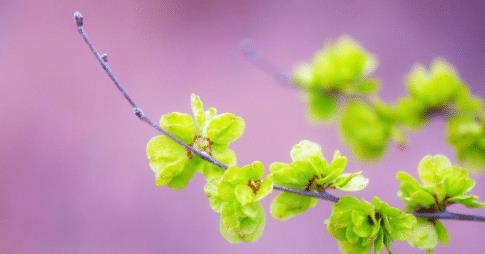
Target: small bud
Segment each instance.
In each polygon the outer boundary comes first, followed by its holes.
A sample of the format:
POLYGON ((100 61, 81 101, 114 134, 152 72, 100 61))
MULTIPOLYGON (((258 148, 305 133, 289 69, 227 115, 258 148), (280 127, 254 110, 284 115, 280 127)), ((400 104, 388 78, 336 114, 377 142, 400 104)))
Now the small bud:
POLYGON ((79 11, 75 11, 77 12, 74 12, 74 16, 76 23, 78 27, 82 27, 83 25, 83 19, 84 19, 82 15, 79 11))
POLYGON ((104 62, 108 62, 108 54, 107 53, 103 53, 101 56, 101 57, 104 62))

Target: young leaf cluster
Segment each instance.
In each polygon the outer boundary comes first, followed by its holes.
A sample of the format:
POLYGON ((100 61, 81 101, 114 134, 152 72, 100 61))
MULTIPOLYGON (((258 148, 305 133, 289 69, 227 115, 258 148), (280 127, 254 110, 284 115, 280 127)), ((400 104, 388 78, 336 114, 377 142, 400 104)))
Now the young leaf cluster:
MULTIPOLYGON (((231 166, 236 165, 236 154, 228 146, 241 136, 245 127, 245 123, 242 118, 229 113, 217 114, 216 109, 211 108, 204 112, 203 103, 198 96, 194 94, 191 97, 192 110, 193 115, 175 112, 161 116, 160 126, 176 137, 193 147, 215 158, 225 164, 231 166)), ((150 162, 150 166, 155 174, 156 184, 159 186, 167 185, 174 189, 180 189, 185 187, 192 178, 195 172, 203 172, 208 179, 222 175, 224 170, 202 159, 175 142, 168 137, 163 135, 159 135, 151 139, 147 145, 147 156, 150 162)))
MULTIPOLYGON (((275 184, 293 188, 300 190, 320 192, 324 192, 329 189, 337 189, 345 191, 358 191, 364 189, 367 185, 368 179, 362 176, 361 172, 347 173, 343 173, 347 162, 347 158, 341 156, 339 152, 335 152, 331 161, 327 161, 323 156, 320 145, 307 140, 304 140, 292 147, 291 154, 292 162, 288 164, 287 163, 275 162, 271 164, 270 169, 275 184)), ((313 197, 303 196, 287 192, 278 194, 271 204, 271 213, 276 219, 285 220, 304 212, 310 208, 315 206, 317 199, 313 197)))
POLYGON ((273 188, 271 176, 263 180, 264 170, 264 165, 260 162, 255 162, 243 167, 231 167, 225 171, 222 177, 215 178, 206 185, 205 190, 213 210, 221 215, 220 226, 220 231, 226 240, 232 243, 247 242, 251 242, 257 240, 261 235, 263 231, 265 223, 265 211, 259 201, 271 193, 273 188))
MULTIPOLYGON (((475 186, 475 181, 468 176, 468 171, 458 166, 453 166, 446 156, 438 155, 433 156, 426 156, 419 163, 418 168, 419 182, 413 177, 407 173, 402 171, 398 172, 396 176, 400 183, 400 189, 398 195, 406 204, 406 211, 422 213, 445 212, 448 206, 455 204, 461 204, 470 208, 478 208, 485 207, 485 203, 480 202, 478 196, 468 194, 475 186)), ((448 234, 445 226, 437 219, 430 219, 418 218, 417 226, 413 230, 412 236, 408 241, 411 245, 431 252, 439 242, 447 244, 449 240, 448 234)))
POLYGON ((374 197, 372 203, 365 200, 360 200, 351 196, 346 196, 333 206, 332 213, 327 223, 327 229, 338 241, 342 253, 347 254, 362 254, 369 253, 372 249, 374 253, 379 253, 385 247, 389 253, 392 253, 391 248, 391 241, 403 241, 408 239, 410 234, 416 223, 416 218, 412 215, 403 213, 402 211, 389 205, 378 198, 374 197))
POLYGON ((361 47, 359 43, 348 37, 343 37, 335 42, 326 44, 323 50, 317 52, 311 64, 299 64, 294 71, 292 81, 303 90, 307 101, 310 119, 317 121, 324 121, 334 118, 338 119, 343 138, 360 159, 376 159, 382 156, 390 142, 393 141, 402 147, 406 142, 405 131, 423 127, 435 116, 442 115, 447 118, 447 141, 455 148, 457 156, 462 162, 475 169, 485 168, 485 115, 481 99, 471 95, 467 85, 463 82, 452 66, 442 59, 434 60, 429 69, 421 65, 416 65, 407 76, 406 81, 407 94, 392 104, 385 103, 378 97, 379 81, 371 74, 376 67, 376 58, 361 47), (343 109, 338 115, 339 102, 343 109))

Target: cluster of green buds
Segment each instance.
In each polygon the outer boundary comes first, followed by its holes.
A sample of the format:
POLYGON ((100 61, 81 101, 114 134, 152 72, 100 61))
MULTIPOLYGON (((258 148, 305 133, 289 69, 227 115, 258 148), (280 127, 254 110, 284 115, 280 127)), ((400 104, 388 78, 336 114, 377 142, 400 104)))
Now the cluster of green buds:
MULTIPOLYGON (((337 189, 345 191, 359 191, 365 188, 368 183, 368 179, 362 176, 360 172, 343 174, 347 162, 347 158, 341 156, 339 152, 335 152, 332 161, 328 162, 324 157, 319 145, 310 141, 304 140, 292 147, 291 153, 292 163, 288 163, 275 162, 271 164, 270 169, 275 184, 300 190, 319 192, 324 192, 329 189, 337 189)), ((271 213, 276 219, 285 220, 303 212, 316 205, 317 199, 313 197, 303 196, 287 192, 279 194, 272 202, 271 207, 271 213)))
MULTIPOLYGON (((411 212, 424 213, 446 212, 447 207, 453 204, 461 204, 470 208, 476 208, 485 207, 485 203, 479 202, 478 196, 468 194, 474 187, 475 181, 469 177, 468 171, 457 166, 453 166, 446 156, 438 155, 435 156, 427 156, 421 160, 418 166, 418 173, 421 183, 407 173, 402 171, 397 173, 397 178, 400 182, 400 190, 398 195, 406 204, 406 210, 411 212)), ((437 219, 429 219, 419 218, 417 225, 413 230, 412 236, 407 240, 411 245, 431 252, 440 241, 444 244, 448 243, 449 239, 447 231, 444 225, 437 219)))
MULTIPOLYGON (((209 155, 223 163, 230 166, 236 165, 236 154, 228 146, 240 137, 244 131, 245 123, 242 118, 229 113, 217 114, 216 109, 212 107, 205 112, 199 96, 192 94, 191 99, 193 117, 187 114, 175 112, 161 116, 160 126, 179 139, 189 145, 209 155)), ((195 172, 203 172, 207 179, 219 176, 223 174, 223 169, 202 159, 164 135, 159 135, 151 139, 147 145, 147 156, 150 162, 150 166, 155 174, 156 184, 159 186, 167 185, 174 189, 180 189, 185 187, 192 178, 195 172)))
POLYGON ((388 253, 392 253, 390 245, 392 241, 404 241, 408 239, 412 230, 416 224, 416 218, 412 215, 403 213, 400 209, 392 207, 378 198, 374 196, 372 203, 349 196, 340 199, 338 203, 333 206, 332 213, 327 222, 327 230, 338 240, 341 251, 345 254, 366 254, 373 250, 373 253, 379 253, 385 245, 388 253))
POLYGON ((313 63, 309 64, 301 64, 296 67, 293 76, 293 82, 305 91, 305 96, 308 102, 310 120, 326 120, 331 118, 337 110, 338 101, 339 97, 348 96, 366 96, 376 93, 379 87, 379 81, 371 75, 377 65, 375 57, 367 52, 355 41, 351 37, 344 36, 335 42, 328 42, 323 50, 317 52, 314 57, 313 63))
POLYGON ((213 210, 221 215, 220 224, 220 231, 226 240, 232 243, 247 242, 251 242, 257 240, 261 235, 263 231, 265 223, 265 211, 259 201, 268 195, 272 192, 273 184, 270 176, 263 180, 264 170, 264 165, 260 162, 254 162, 243 167, 231 167, 226 171, 222 177, 214 179, 207 184, 205 190, 213 210))

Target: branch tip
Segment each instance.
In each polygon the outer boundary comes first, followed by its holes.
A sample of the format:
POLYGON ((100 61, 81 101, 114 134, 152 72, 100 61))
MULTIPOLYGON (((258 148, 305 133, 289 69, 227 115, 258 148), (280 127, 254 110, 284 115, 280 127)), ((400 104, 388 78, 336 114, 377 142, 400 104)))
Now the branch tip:
POLYGON ((75 11, 74 13, 74 17, 77 25, 78 27, 82 27, 83 26, 83 22, 84 18, 82 14, 78 11, 75 11))

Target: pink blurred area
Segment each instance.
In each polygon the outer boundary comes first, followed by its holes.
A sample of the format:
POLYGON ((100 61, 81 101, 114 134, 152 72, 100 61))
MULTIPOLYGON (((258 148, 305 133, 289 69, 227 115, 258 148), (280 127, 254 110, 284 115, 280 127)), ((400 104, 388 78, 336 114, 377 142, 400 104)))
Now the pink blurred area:
MULTIPOLYGON (((247 124, 245 135, 233 145, 242 164, 261 159, 267 166, 274 161, 288 161, 290 147, 301 139, 310 139, 321 144, 328 158, 337 149, 350 156, 349 170, 362 170, 372 180, 367 190, 355 195, 370 198, 376 194, 399 208, 404 205, 396 196, 398 184, 394 177, 397 170, 405 170, 415 175, 417 162, 426 154, 444 153, 454 159, 453 150, 445 143, 443 122, 438 120, 419 132, 411 135, 408 150, 400 151, 394 147, 378 163, 364 163, 355 159, 340 138, 335 123, 319 126, 310 124, 305 117, 305 107, 295 90, 283 87, 252 65, 240 54, 239 43, 244 38, 251 36, 261 51, 281 69, 289 71, 295 63, 306 60, 328 40, 343 34, 351 35, 379 57, 378 75, 383 81, 382 97, 390 102, 404 93, 404 76, 416 62, 427 64, 435 57, 440 56, 452 62, 477 96, 485 97, 485 5, 483 1, 240 1, 146 1, 128 0, 108 1, 0 0, 0 253, 281 253, 338 253, 337 242, 327 233, 323 222, 330 213, 331 204, 323 202, 308 212, 286 222, 280 222, 268 216, 264 236, 256 243, 233 245, 227 243, 218 232, 218 215, 211 211, 203 192, 204 179, 198 175, 185 190, 178 191, 156 187, 145 156, 145 144, 156 132, 135 118, 128 105, 114 88, 77 33, 72 14, 76 9, 84 13, 87 30, 99 50, 108 53, 111 65, 127 88, 148 114, 156 119, 163 113, 174 111, 189 112, 189 97, 192 92, 199 94, 207 105, 245 117, 247 124)), ((452 239, 449 246, 437 248, 437 253, 483 253, 485 224, 466 222, 446 222, 452 239)), ((395 253, 422 253, 409 247, 406 243, 395 243, 395 253)), ((476 176, 477 183, 474 193, 485 197, 485 177, 476 176)), ((468 210, 453 206, 453 210, 485 214, 483 210, 468 210)))

